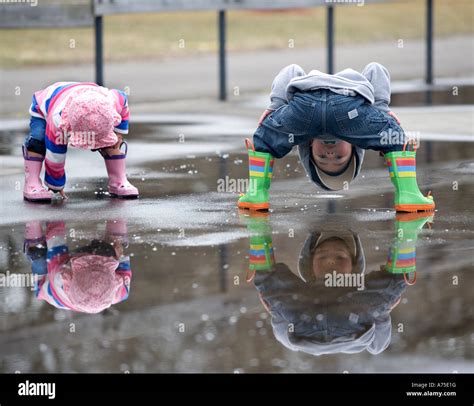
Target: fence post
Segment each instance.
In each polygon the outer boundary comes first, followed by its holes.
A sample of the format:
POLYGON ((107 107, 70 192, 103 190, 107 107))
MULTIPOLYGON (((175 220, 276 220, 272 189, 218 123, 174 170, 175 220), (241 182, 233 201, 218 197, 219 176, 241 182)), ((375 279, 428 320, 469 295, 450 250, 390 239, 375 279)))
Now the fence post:
POLYGON ((95 22, 94 26, 95 28, 95 80, 98 85, 103 86, 104 82, 103 73, 103 16, 95 16, 94 20, 95 22))
MULTIPOLYGON (((426 0, 426 72, 425 81, 427 85, 431 86, 433 83, 433 0, 426 0)), ((426 103, 431 105, 432 101, 432 90, 427 88, 426 97, 426 103)))
POLYGON ((328 58, 327 62, 328 66, 327 65, 327 70, 329 74, 334 74, 334 6, 328 6, 327 8, 326 29, 327 51, 328 52, 327 57, 328 58))
POLYGON ((334 6, 331 5, 327 7, 327 73, 332 74, 334 73, 334 6))
POLYGON ((224 102, 227 98, 226 87, 226 74, 227 76, 226 67, 226 12, 223 10, 218 10, 218 30, 219 52, 218 58, 219 68, 219 100, 224 102))

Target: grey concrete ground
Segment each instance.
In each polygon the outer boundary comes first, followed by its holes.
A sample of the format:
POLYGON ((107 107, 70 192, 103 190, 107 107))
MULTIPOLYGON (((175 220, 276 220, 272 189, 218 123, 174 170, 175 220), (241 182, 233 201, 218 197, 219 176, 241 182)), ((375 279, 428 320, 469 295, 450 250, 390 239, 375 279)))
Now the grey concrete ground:
MULTIPOLYGON (((109 63, 105 65, 105 83, 107 87, 129 88, 131 102, 138 103, 190 99, 211 99, 217 96, 217 59, 215 55, 209 55, 182 59, 109 63)), ((273 78, 283 66, 292 63, 298 63, 306 69, 326 70, 326 52, 323 44, 316 44, 314 49, 299 49, 296 43, 296 48, 277 51, 228 53, 228 86, 230 99, 246 97, 256 92, 267 92, 273 78), (237 86, 239 96, 233 95, 237 86)), ((0 93, 2 101, 0 105, 0 117, 25 116, 33 92, 57 81, 94 81, 94 68, 91 64, 53 67, 34 67, 26 69, 0 69, 0 93)), ((368 62, 377 61, 387 65, 390 69, 393 80, 422 79, 425 73, 424 67, 425 45, 422 40, 404 40, 403 48, 398 48, 398 38, 390 42, 336 46, 335 61, 337 70, 349 67, 361 70, 368 62)), ((434 73, 437 78, 449 77, 452 85, 458 85, 466 76, 471 78, 474 67, 474 42, 472 36, 458 36, 435 39, 434 54, 434 73)))
MULTIPOLYGON (((396 109, 406 129, 420 134, 421 146, 418 156, 418 180, 422 191, 432 190, 437 206, 432 227, 421 230, 417 246, 417 284, 406 288, 392 313, 388 348, 375 357, 366 351, 355 354, 339 354, 317 357, 286 349, 274 336, 270 314, 262 307, 254 284, 245 282, 248 260, 249 239, 253 234, 248 218, 236 211, 237 191, 218 192, 219 180, 246 178, 247 160, 243 150, 243 137, 251 135, 263 99, 248 96, 227 104, 181 101, 134 106, 128 169, 131 181, 142 190, 137 201, 117 201, 107 196, 105 170, 98 154, 72 150, 68 154, 68 201, 47 205, 32 205, 22 201, 21 188, 23 180, 20 146, 26 122, 2 121, 0 185, 2 189, 0 273, 27 274, 32 268, 22 252, 25 226, 32 221, 64 221, 68 232, 67 242, 71 250, 102 236, 106 220, 121 220, 128 225, 128 243, 123 247, 131 262, 132 276, 129 299, 97 315, 60 310, 37 298, 29 287, 0 287, 0 370, 4 372, 127 372, 215 372, 279 372, 474 372, 474 305, 472 291, 474 258, 473 209, 474 180, 473 106, 406 108, 396 109)), ((294 153, 276 163, 271 195, 272 211, 263 229, 272 238, 276 262, 286 264, 295 275, 300 251, 309 233, 336 229, 351 230, 360 236, 365 254, 367 275, 379 273, 396 236, 392 187, 379 155, 368 151, 362 174, 346 193, 319 193, 306 179, 294 153)))

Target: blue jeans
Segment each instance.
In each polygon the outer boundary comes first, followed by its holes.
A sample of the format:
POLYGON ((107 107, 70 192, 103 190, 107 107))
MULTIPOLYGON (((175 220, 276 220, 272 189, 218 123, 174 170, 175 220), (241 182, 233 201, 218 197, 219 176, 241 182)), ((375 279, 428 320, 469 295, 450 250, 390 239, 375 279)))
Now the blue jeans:
POLYGON ((256 130, 253 140, 256 151, 269 153, 276 158, 281 158, 289 153, 294 146, 306 143, 313 139, 321 138, 325 133, 365 150, 370 149, 385 153, 402 150, 405 138, 405 132, 392 116, 374 107, 365 99, 361 96, 347 96, 335 93, 325 89, 320 89, 313 91, 296 93, 291 101, 271 113, 256 130))
POLYGON ((44 156, 46 153, 45 139, 46 125, 46 121, 40 118, 36 117, 30 117, 30 131, 27 137, 26 137, 24 145, 25 145, 27 150, 31 152, 35 152, 40 154, 44 156))

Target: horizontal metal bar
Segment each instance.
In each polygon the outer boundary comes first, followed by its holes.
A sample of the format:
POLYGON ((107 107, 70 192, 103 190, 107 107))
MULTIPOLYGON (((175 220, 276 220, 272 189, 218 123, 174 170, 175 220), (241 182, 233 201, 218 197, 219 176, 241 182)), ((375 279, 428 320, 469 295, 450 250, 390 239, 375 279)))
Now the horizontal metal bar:
POLYGON ((350 1, 330 0, 191 0, 79 0, 69 3, 50 3, 40 0, 19 2, 7 1, 0 2, 0 28, 54 28, 77 27, 94 27, 94 15, 120 14, 154 12, 190 11, 209 10, 215 11, 222 10, 269 9, 303 8, 332 5, 351 5, 372 3, 385 2, 394 0, 354 0, 350 1))
POLYGON ((0 3, 0 28, 52 28, 75 27, 92 27, 94 23, 93 9, 90 3, 66 5, 56 4, 42 4, 41 0, 38 0, 37 6, 32 6, 33 3, 10 3, 6 2, 0 3))
POLYGON ((353 1, 329 0, 191 0, 94 0, 94 11, 96 15, 101 15, 127 13, 162 12, 204 10, 233 10, 256 9, 272 9, 303 8, 332 5, 350 5, 354 6, 358 3, 362 5, 368 3, 391 1, 394 0, 351 0, 353 1))

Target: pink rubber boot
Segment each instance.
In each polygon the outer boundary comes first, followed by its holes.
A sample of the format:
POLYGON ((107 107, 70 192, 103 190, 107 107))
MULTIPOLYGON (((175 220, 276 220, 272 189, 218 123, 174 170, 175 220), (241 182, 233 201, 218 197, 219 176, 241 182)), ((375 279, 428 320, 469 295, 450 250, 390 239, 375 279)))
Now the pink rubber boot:
POLYGON ((42 229, 41 222, 36 220, 37 221, 30 221, 26 222, 25 227, 25 240, 32 241, 41 240, 39 239, 44 239, 44 234, 42 229))
POLYGON ((117 220, 107 220, 106 223, 106 235, 119 236, 123 237, 127 236, 127 223, 123 219, 119 219, 117 220))
POLYGON ((37 157, 29 156, 26 148, 23 144, 22 148, 24 160, 25 180, 23 194, 25 200, 32 202, 47 203, 52 201, 53 193, 45 188, 40 178, 40 174, 44 158, 45 157, 37 157))
POLYGON ((26 253, 30 247, 33 247, 39 244, 46 246, 46 239, 42 229, 41 222, 39 221, 28 221, 25 225, 24 251, 26 253))
POLYGON ((126 165, 125 160, 127 153, 128 147, 126 142, 122 142, 120 148, 125 145, 125 153, 118 155, 107 155, 105 151, 100 150, 100 152, 104 158, 109 179, 108 186, 108 191, 112 197, 127 198, 138 198, 139 194, 138 189, 131 184, 127 179, 126 174, 126 165))
POLYGON ((127 225, 126 221, 120 219, 117 220, 107 220, 106 224, 105 237, 105 241, 112 241, 117 240, 124 246, 128 246, 129 241, 128 240, 127 225))

